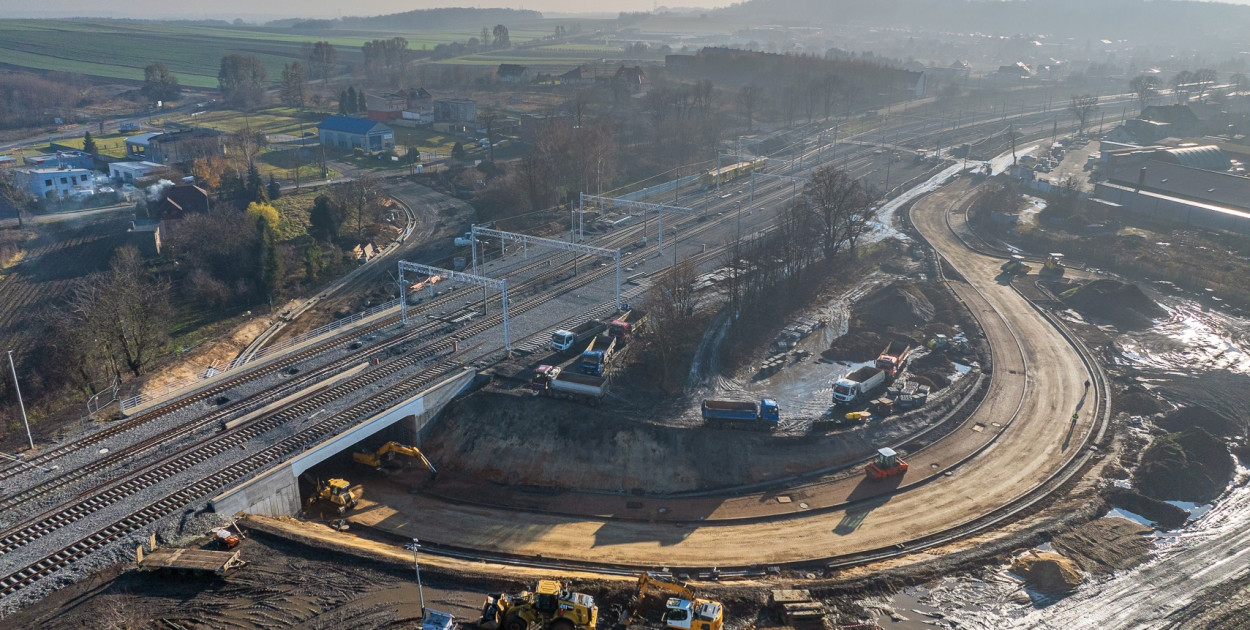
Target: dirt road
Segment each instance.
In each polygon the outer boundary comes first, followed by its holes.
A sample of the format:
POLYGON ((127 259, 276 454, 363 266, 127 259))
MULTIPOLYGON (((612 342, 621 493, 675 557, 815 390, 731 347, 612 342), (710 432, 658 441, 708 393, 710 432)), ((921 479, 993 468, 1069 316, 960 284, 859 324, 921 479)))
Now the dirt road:
MULTIPOLYGON (((954 290, 969 304, 988 335, 993 354, 991 393, 966 424, 945 440, 909 457, 912 468, 904 479, 872 483, 859 476, 805 488, 804 505, 767 496, 722 501, 719 505, 682 506, 680 500, 657 501, 656 513, 682 512, 681 523, 622 519, 625 511, 598 511, 603 506, 586 501, 591 513, 575 515, 584 508, 573 499, 556 514, 451 503, 417 495, 393 507, 378 505, 357 515, 362 523, 449 546, 531 556, 643 566, 726 566, 809 560, 881 548, 932 534, 971 520, 1021 496, 1047 479, 1076 451, 1092 425, 1093 392, 1087 400, 1083 381, 1090 378, 1073 348, 1034 308, 997 277, 1000 260, 969 251, 949 230, 943 212, 967 190, 963 183, 938 191, 916 204, 912 218, 920 231, 970 283, 954 282, 954 290), (742 514, 765 522, 733 522, 736 504, 742 514), (816 514, 802 514, 807 508, 842 505, 816 514), (908 487, 907 491, 890 494, 890 482, 908 487), (760 520, 761 511, 787 517, 760 520), (706 518, 725 519, 713 525, 706 518), (979 451, 969 462, 955 465, 979 451)), ((710 456, 734 458, 735 454, 710 452, 710 456)))

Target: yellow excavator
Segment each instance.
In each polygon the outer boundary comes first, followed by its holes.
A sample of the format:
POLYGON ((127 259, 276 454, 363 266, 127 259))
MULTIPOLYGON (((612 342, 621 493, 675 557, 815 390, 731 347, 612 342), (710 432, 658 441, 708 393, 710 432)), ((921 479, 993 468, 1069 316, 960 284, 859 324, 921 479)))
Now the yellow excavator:
POLYGON ((647 572, 639 576, 636 593, 622 615, 620 626, 627 626, 637 612, 648 594, 667 594, 671 596, 666 600, 663 618, 666 628, 674 630, 722 630, 724 607, 720 601, 695 598, 693 589, 686 585, 675 581, 663 574, 647 572))
POLYGON ((598 608, 592 596, 567 589, 562 583, 554 580, 541 580, 533 592, 523 591, 519 593, 488 596, 482 608, 482 616, 477 625, 483 630, 595 630, 598 608))
POLYGON ((330 506, 336 509, 340 516, 348 510, 357 507, 359 500, 363 495, 363 488, 358 485, 353 487, 347 480, 339 478, 332 478, 323 484, 319 479, 317 483, 316 492, 310 501, 311 504, 322 503, 330 506))
POLYGON ((380 472, 384 471, 384 465, 392 461, 396 454, 418 459, 436 476, 438 471, 428 459, 416 447, 404 445, 394 441, 389 441, 376 450, 363 449, 353 452, 354 461, 374 468, 380 472))

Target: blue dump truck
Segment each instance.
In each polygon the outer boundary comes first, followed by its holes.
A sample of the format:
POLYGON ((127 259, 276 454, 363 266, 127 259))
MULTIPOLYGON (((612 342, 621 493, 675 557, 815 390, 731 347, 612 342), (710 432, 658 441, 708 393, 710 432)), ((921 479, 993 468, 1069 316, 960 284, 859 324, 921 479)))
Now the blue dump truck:
POLYGON ((774 399, 766 398, 757 403, 753 402, 727 401, 705 399, 702 403, 702 416, 709 426, 716 426, 730 428, 742 428, 767 431, 775 430, 779 422, 779 407, 774 399))
POLYGON ((581 356, 578 370, 583 374, 595 376, 602 376, 614 352, 617 341, 617 337, 604 334, 593 339, 581 356))

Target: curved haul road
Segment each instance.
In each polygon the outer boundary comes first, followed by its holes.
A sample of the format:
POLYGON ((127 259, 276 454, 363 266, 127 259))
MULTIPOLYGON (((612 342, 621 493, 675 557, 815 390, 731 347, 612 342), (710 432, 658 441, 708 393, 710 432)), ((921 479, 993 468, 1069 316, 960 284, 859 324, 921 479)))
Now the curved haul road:
MULTIPOLYGON (((1075 349, 1012 288, 997 281, 1001 260, 970 251, 949 231, 944 212, 968 189, 962 180, 917 201, 912 212, 914 225, 968 282, 951 281, 953 289, 970 307, 987 334, 993 356, 991 388, 985 400, 968 421, 948 437, 908 457, 911 469, 892 496, 887 482, 868 482, 862 475, 796 488, 785 505, 772 494, 718 499, 715 506, 686 504, 697 499, 651 500, 653 519, 639 521, 639 509, 613 508, 602 501, 579 501, 576 493, 562 495, 568 500, 556 513, 444 501, 424 495, 404 496, 400 513, 380 504, 354 518, 397 533, 409 534, 438 545, 483 552, 579 562, 636 566, 726 567, 809 561, 882 548, 937 533, 991 512, 1040 485, 1083 445, 1097 405, 1082 383, 1090 378, 1075 349), (848 502, 853 503, 804 514, 800 502, 812 509, 848 502)), ((712 455, 731 458, 738 454, 726 452, 712 455)))

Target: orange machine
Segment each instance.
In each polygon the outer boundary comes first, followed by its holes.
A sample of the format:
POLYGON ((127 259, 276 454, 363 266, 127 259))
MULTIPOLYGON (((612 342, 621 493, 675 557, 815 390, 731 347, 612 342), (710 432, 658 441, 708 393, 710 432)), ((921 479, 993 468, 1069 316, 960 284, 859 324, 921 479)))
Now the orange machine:
POLYGON ((896 452, 889 448, 880 448, 875 460, 866 466, 866 472, 869 478, 874 479, 883 479, 892 476, 904 474, 908 468, 908 464, 899 457, 896 452))

